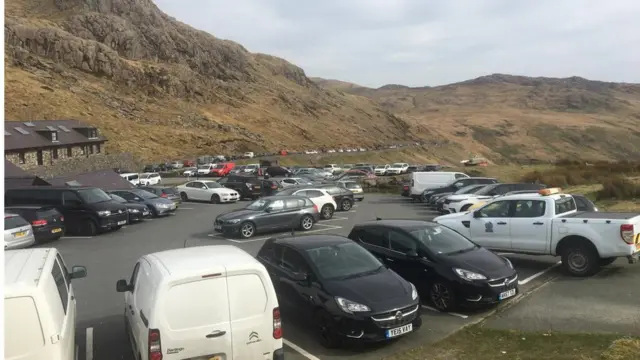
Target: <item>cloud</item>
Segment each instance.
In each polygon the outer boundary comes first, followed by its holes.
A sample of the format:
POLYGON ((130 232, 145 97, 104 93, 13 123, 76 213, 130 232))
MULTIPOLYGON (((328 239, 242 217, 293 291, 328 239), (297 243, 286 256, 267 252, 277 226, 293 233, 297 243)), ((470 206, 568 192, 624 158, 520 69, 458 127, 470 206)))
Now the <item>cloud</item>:
POLYGON ((532 1, 494 0, 333 0, 316 1, 284 0, 243 0, 235 2, 219 0, 154 0, 160 9, 181 21, 219 37, 238 42, 253 52, 260 52, 282 57, 303 68, 308 75, 342 80, 375 87, 390 83, 417 86, 445 84, 494 73, 558 77, 578 76, 605 81, 640 82, 640 0, 538 0, 532 1))

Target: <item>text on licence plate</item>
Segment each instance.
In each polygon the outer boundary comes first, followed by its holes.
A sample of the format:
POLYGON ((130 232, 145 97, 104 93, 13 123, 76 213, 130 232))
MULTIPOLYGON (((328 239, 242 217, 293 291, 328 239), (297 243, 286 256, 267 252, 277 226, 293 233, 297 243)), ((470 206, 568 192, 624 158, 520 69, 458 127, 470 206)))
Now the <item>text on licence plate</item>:
POLYGON ((119 221, 118 220, 117 225, 124 225, 126 224, 126 220, 122 220, 124 221, 119 221))
POLYGON ((218 230, 222 228, 222 226, 217 224, 215 226, 214 224, 214 229, 217 229, 218 230))
POLYGON ((500 294, 499 296, 499 300, 503 300, 514 296, 515 294, 516 296, 516 289, 513 289, 509 290, 500 294))
POLYGON ((399 336, 412 331, 412 324, 408 324, 401 327, 396 328, 387 330, 386 333, 386 338, 391 338, 399 336))
POLYGON ((16 232, 18 233, 14 233, 14 237, 22 237, 26 236, 27 232, 16 232))
POLYGON ((50 231, 53 233, 58 233, 62 231, 62 229, 60 228, 55 228, 50 231))

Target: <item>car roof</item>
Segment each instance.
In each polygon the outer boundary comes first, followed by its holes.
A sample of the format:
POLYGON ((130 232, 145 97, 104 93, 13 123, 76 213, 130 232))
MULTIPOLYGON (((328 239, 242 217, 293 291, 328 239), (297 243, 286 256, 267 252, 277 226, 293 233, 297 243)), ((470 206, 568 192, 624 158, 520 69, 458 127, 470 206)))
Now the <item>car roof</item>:
POLYGON ((432 222, 420 220, 404 219, 383 219, 379 220, 368 221, 363 223, 357 224, 353 227, 383 226, 386 227, 390 227, 408 230, 412 230, 417 228, 421 228, 430 227, 440 226, 439 224, 432 222))
POLYGON ((274 196, 261 197, 262 200, 277 200, 296 199, 305 199, 307 198, 302 196, 296 195, 272 195, 274 196))
POLYGON ((326 246, 336 245, 351 242, 352 240, 342 236, 325 234, 319 235, 321 234, 315 235, 307 235, 273 238, 273 242, 277 244, 287 245, 302 250, 308 250, 326 246))
POLYGON ((237 247, 230 245, 209 245, 168 250, 150 254, 144 256, 159 266, 164 273, 172 277, 187 277, 201 274, 205 275, 208 272, 218 272, 222 270, 229 272, 237 270, 250 268, 259 269, 262 265, 254 258, 246 252, 237 247))
POLYGON ((30 249, 10 250, 4 251, 5 259, 5 270, 4 279, 5 291, 12 286, 29 287, 33 288, 37 287, 40 279, 42 275, 42 271, 51 251, 55 253, 55 249, 47 248, 32 248, 30 249))
MULTIPOLYGON (((10 206, 5 206, 5 209, 22 209, 37 210, 43 208, 53 208, 53 206, 47 205, 12 205, 10 206)), ((7 215, 11 215, 9 214, 4 214, 7 215)))

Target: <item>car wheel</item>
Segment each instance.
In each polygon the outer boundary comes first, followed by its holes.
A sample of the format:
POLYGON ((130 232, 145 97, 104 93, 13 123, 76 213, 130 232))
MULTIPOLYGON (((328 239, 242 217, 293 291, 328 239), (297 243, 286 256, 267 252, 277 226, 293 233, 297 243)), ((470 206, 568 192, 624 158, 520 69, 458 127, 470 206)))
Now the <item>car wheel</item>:
POLYGON ((463 205, 465 206, 461 207, 460 212, 466 212, 472 205, 470 204, 466 204, 468 205, 463 205))
POLYGON ((187 200, 188 202, 188 196, 185 192, 181 192, 180 194, 181 200, 186 202, 187 200))
POLYGON ((300 227, 303 231, 306 231, 311 230, 314 224, 313 219, 310 215, 305 215, 301 218, 300 227))
POLYGON ((597 252, 593 247, 586 244, 570 244, 567 248, 562 251, 561 256, 562 264, 564 268, 570 275, 578 277, 586 277, 595 274, 601 266, 600 259, 597 252))
POLYGON ((213 204, 218 204, 220 203, 220 199, 219 195, 215 194, 211 196, 210 202, 213 204))
POLYGON ((157 218, 159 215, 157 211, 154 207, 150 206, 147 206, 151 214, 152 219, 153 218, 157 218))
POLYGON ((343 199, 341 203, 341 209, 344 211, 349 211, 352 207, 352 202, 348 199, 343 199))
POLYGON ((245 222, 241 224, 239 234, 241 238, 247 239, 251 237, 255 234, 256 230, 255 226, 253 223, 249 222, 245 222))
POLYGON ((328 205, 324 205, 321 209, 321 213, 322 219, 327 220, 332 218, 334 211, 334 209, 332 205, 326 204, 328 205))
POLYGON ((318 337, 322 346, 329 349, 338 347, 340 344, 340 339, 337 334, 333 321, 330 316, 326 311, 322 310, 318 310, 315 315, 315 326, 318 337))
POLYGON ((96 223, 95 221, 91 219, 87 219, 84 224, 81 225, 81 234, 79 235, 86 236, 96 236, 98 232, 98 228, 96 223))
POLYGON ((435 308, 441 311, 446 312, 450 311, 454 309, 456 305, 455 298, 453 292, 449 286, 445 283, 440 281, 435 281, 431 286, 429 290, 429 298, 431 302, 435 308))
POLYGON ((617 258, 615 257, 612 257, 608 258, 601 258, 600 261, 600 265, 603 266, 607 266, 611 264, 617 260, 617 258))

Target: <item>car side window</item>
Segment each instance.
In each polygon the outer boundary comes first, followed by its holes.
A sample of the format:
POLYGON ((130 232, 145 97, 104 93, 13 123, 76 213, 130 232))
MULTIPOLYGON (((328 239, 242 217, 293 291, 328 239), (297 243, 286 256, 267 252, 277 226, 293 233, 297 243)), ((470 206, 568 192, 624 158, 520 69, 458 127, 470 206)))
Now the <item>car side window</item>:
POLYGON ((71 276, 60 254, 57 254, 56 257, 57 260, 60 265, 62 272, 67 283, 68 284, 69 284, 71 280, 71 276))
POLYGON ((139 261, 135 266, 132 273, 129 284, 133 287, 131 288, 135 288, 135 285, 140 266, 140 265, 139 261))
POLYGON ((415 240, 408 236, 397 231, 393 230, 388 230, 387 233, 389 241, 390 249, 396 251, 404 253, 411 251, 417 251, 417 245, 415 240))
POLYGON ((455 176, 455 179, 467 178, 468 177, 464 174, 461 173, 457 173, 453 176, 455 176))
POLYGON ((68 297, 68 289, 66 281, 63 273, 59 264, 57 260, 56 260, 52 268, 51 274, 53 278, 59 294, 61 301, 61 305, 63 308, 65 314, 67 313, 68 297))
POLYGON ((309 273, 309 268, 306 262, 302 256, 294 250, 285 247, 280 266, 284 269, 294 273, 309 273))
POLYGON ((277 264, 281 248, 272 242, 271 243, 265 244, 261 249, 258 254, 258 257, 268 262, 273 264, 277 264))
MULTIPOLYGON (((287 199, 285 202, 285 208, 288 209, 297 209, 301 207, 301 200, 297 199, 287 199)), ((303 201, 302 204, 304 203, 303 201)))
POLYGON ((62 195, 63 203, 65 205, 80 205, 83 203, 79 196, 74 192, 72 191, 64 191, 62 195))
POLYGON ((282 200, 276 200, 272 202, 271 203, 269 206, 272 210, 280 210, 284 209, 284 201, 282 200))
POLYGON ((489 204, 478 210, 481 216, 485 218, 503 218, 509 216, 509 212, 511 201, 496 201, 489 204))
MULTIPOLYGON (((61 199, 62 201, 61 193, 58 191, 41 190, 43 189, 35 191, 19 191, 18 194, 25 195, 29 201, 24 202, 18 201, 15 203, 30 203, 46 205, 62 205, 61 199)), ((22 198, 22 196, 19 197, 22 198)))
POLYGON ((291 179, 284 179, 283 182, 289 184, 296 184, 296 181, 291 179))
POLYGON ((127 200, 132 200, 136 197, 133 193, 127 192, 113 192, 117 195, 127 200))
POLYGON ((545 201, 535 200, 519 200, 515 202, 515 211, 513 216, 517 218, 531 218, 544 216, 546 209, 546 205, 545 201))
POLYGON ((365 243, 387 249, 389 248, 389 243, 388 239, 386 235, 382 229, 371 227, 373 228, 366 228, 361 231, 359 235, 359 240, 365 243))
POLYGON ((309 190, 306 192, 306 196, 310 198, 316 198, 324 196, 325 195, 321 192, 317 190, 309 190))

